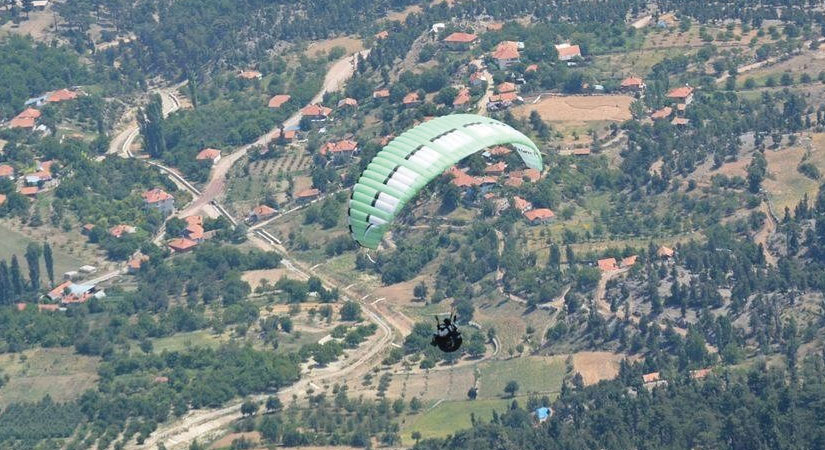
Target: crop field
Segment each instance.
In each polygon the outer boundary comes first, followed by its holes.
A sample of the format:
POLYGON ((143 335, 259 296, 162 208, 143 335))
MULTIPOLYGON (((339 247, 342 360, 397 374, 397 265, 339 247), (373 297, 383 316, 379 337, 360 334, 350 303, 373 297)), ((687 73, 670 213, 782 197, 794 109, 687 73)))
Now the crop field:
POLYGON ((566 356, 562 355, 555 356, 530 356, 520 357, 504 360, 498 360, 486 361, 480 365, 480 381, 479 398, 499 398, 507 396, 504 392, 504 388, 509 381, 516 381, 519 386, 518 394, 534 393, 539 394, 554 393, 559 391, 566 370, 565 365, 566 356))
POLYGON ((332 49, 336 47, 340 47, 344 49, 346 54, 352 54, 357 52, 363 50, 363 42, 355 37, 345 36, 313 42, 308 45, 304 53, 308 56, 317 56, 320 54, 327 54, 332 49))
MULTIPOLYGON (((30 237, 12 229, 13 224, 8 221, 3 221, 0 225, 0 259, 10 260, 11 256, 16 254, 24 274, 28 274, 24 255, 28 244, 34 241, 43 242, 40 237, 45 240, 47 232, 50 237, 49 241, 53 251, 55 279, 61 279, 64 272, 77 269, 80 265, 89 264, 98 265, 92 249, 85 249, 86 243, 86 238, 74 233, 63 233, 57 234, 49 233, 45 226, 40 229, 26 229, 36 235, 30 237)), ((48 279, 41 261, 42 279, 48 279)))
POLYGON ((630 105, 635 99, 629 95, 600 95, 598 96, 553 96, 543 97, 538 103, 532 104, 528 102, 512 109, 514 115, 520 118, 527 118, 532 111, 537 111, 545 121, 567 133, 575 132, 583 135, 590 129, 598 129, 611 122, 621 122, 631 118, 630 105))
POLYGON ((18 353, 9 353, 0 355, 0 371, 9 377, 9 381, 0 390, 0 409, 13 402, 36 401, 49 394, 56 401, 67 401, 76 398, 87 389, 94 387, 98 378, 97 365, 99 358, 74 354, 74 348, 39 348, 18 353))
POLYGON ((810 149, 810 153, 806 160, 818 168, 821 173, 825 173, 825 133, 816 133, 811 135, 810 145, 803 144, 777 151, 766 151, 765 155, 768 162, 768 175, 763 182, 763 187, 767 190, 776 210, 780 217, 786 206, 793 209, 806 193, 812 201, 816 196, 820 181, 811 179, 799 172, 797 168, 802 161, 806 154, 806 147, 810 149))

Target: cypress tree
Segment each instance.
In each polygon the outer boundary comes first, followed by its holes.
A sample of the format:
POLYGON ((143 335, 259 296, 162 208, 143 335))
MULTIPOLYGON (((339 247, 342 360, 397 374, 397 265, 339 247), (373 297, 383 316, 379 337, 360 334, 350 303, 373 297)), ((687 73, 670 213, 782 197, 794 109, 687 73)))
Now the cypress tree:
POLYGON ((0 304, 8 304, 12 302, 13 292, 10 275, 9 271, 8 266, 5 260, 0 260, 0 304))
POLYGON ((11 282, 14 295, 16 297, 22 294, 23 290, 23 282, 17 257, 16 255, 13 255, 11 261, 11 282))
POLYGON ((43 255, 46 268, 49 279, 52 285, 54 285, 54 274, 53 259, 52 250, 48 242, 45 242, 43 248, 43 255))
POLYGON ((25 257, 28 265, 31 288, 35 291, 39 289, 40 285, 40 271, 39 260, 42 250, 40 246, 35 243, 29 243, 26 250, 25 257))

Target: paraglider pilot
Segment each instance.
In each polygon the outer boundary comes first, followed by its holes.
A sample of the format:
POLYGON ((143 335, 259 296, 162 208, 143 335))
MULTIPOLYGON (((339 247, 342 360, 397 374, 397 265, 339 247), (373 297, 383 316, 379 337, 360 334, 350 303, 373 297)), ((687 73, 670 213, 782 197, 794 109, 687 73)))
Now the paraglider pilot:
POLYGON ((462 342, 461 335, 455 324, 456 318, 452 313, 450 318, 445 318, 441 324, 436 316, 437 328, 432 340, 431 345, 436 346, 441 350, 448 353, 458 350, 462 342))

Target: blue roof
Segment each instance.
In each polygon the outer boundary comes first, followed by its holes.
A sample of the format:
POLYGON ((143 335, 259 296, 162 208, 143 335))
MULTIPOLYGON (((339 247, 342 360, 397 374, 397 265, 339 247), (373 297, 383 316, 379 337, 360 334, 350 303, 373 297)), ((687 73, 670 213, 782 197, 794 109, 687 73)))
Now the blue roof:
POLYGON ((535 410, 536 415, 539 420, 543 420, 550 416, 550 408, 546 407, 540 407, 535 410))

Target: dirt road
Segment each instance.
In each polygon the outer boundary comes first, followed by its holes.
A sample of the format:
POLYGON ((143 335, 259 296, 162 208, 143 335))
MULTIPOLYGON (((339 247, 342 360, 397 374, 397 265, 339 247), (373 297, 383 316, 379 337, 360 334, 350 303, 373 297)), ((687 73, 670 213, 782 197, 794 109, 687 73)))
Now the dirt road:
MULTIPOLYGON (((182 212, 182 216, 194 214, 203 206, 211 202, 224 192, 227 175, 232 166, 248 152, 250 148, 267 145, 279 132, 279 128, 274 128, 251 143, 222 158, 213 168, 208 182, 203 188, 200 196, 182 212)), ((344 82, 354 74, 357 55, 367 56, 370 50, 365 50, 355 54, 338 60, 327 73, 321 90, 313 97, 310 103, 320 103, 325 93, 335 91, 341 88, 344 82)), ((286 128, 297 126, 301 117, 300 113, 296 112, 282 124, 286 128)))

